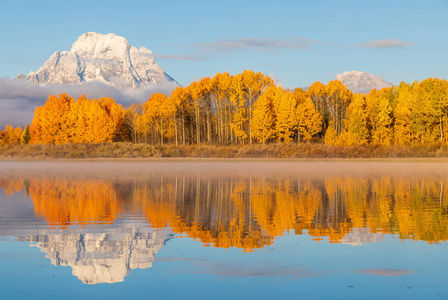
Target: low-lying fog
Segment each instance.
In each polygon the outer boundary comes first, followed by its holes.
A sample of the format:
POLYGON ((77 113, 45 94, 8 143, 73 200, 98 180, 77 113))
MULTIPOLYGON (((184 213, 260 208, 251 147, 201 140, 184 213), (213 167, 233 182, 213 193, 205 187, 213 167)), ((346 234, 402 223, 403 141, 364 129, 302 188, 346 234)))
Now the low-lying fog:
POLYGON ((23 177, 28 178, 75 179, 102 179, 106 180, 141 179, 157 178, 161 176, 172 177, 197 176, 210 178, 221 177, 249 177, 253 178, 268 177, 320 178, 331 176, 350 176, 363 177, 384 175, 397 176, 422 176, 431 175, 448 176, 448 160, 419 159, 409 160, 389 160, 311 161, 277 160, 208 160, 180 159, 178 160, 130 161, 84 161, 62 162, 54 161, 32 162, 0 162, 0 179, 6 179, 23 177))

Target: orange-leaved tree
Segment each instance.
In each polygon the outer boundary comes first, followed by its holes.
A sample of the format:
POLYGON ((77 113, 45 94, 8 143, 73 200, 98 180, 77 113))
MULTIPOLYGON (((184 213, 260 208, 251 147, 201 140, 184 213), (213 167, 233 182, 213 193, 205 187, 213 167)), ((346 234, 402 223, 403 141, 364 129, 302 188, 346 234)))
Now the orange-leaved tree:
POLYGON ((59 95, 59 98, 51 94, 44 105, 36 108, 30 129, 31 137, 31 143, 38 144, 61 144, 70 142, 70 138, 68 132, 71 125, 67 118, 70 108, 74 101, 73 98, 64 93, 59 95))

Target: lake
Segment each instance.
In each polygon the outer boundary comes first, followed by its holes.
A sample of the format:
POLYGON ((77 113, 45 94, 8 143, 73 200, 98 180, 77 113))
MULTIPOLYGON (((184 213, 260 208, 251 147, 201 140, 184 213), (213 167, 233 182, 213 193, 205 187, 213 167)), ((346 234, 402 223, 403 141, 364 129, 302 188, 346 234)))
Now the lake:
POLYGON ((448 160, 376 160, 325 161, 207 160, 137 161, 0 162, 0 299, 270 299, 274 298, 315 299, 448 299, 448 160))

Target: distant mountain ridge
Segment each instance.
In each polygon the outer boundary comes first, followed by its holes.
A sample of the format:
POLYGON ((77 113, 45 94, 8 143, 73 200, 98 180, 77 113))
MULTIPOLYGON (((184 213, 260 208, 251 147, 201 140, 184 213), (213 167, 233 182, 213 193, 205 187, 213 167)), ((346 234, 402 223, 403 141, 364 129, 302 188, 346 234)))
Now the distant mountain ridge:
POLYGON ((381 76, 372 74, 367 72, 355 71, 348 71, 350 72, 345 72, 341 74, 337 74, 336 79, 340 81, 349 89, 355 92, 367 92, 373 89, 380 89, 386 87, 392 87, 393 84, 384 80, 381 76))
POLYGON ((110 33, 106 35, 93 32, 82 34, 74 43, 70 51, 54 52, 41 68, 36 72, 31 71, 28 75, 20 74, 15 79, 24 79, 37 84, 43 85, 47 84, 76 85, 84 82, 97 81, 120 88, 139 88, 147 84, 158 85, 162 85, 168 83, 176 83, 174 79, 164 72, 162 68, 155 62, 154 56, 150 50, 144 47, 137 48, 129 44, 127 40, 123 37, 110 33))

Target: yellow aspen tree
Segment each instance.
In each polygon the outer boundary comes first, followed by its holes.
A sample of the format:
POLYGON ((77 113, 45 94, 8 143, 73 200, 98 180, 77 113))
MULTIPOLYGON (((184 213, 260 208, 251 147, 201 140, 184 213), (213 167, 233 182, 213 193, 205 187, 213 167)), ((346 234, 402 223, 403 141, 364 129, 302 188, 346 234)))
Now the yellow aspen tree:
POLYGON ((126 127, 126 129, 129 133, 130 137, 130 140, 134 143, 139 143, 139 134, 138 129, 139 115, 141 115, 143 110, 141 106, 134 103, 125 111, 124 116, 124 123, 126 127))
POLYGON ((21 144, 22 129, 19 127, 14 128, 13 126, 9 124, 5 126, 5 130, 3 131, 0 130, 0 142, 4 144, 21 144))
POLYGON ((392 107, 390 104, 389 94, 390 92, 390 88, 384 88, 380 90, 375 89, 370 91, 366 98, 367 109, 368 111, 370 123, 372 127, 371 132, 371 142, 375 144, 384 145, 386 146, 391 145, 393 136, 393 124, 392 107))
POLYGON ((170 139, 174 138, 175 132, 175 119, 174 119, 176 112, 176 108, 175 103, 171 102, 166 96, 162 94, 165 97, 161 97, 164 99, 163 100, 161 107, 161 111, 164 123, 164 130, 163 134, 165 138, 170 139))
MULTIPOLYGON (((321 123, 322 128, 321 132, 325 132, 329 122, 330 114, 328 108, 328 99, 327 90, 324 84, 318 81, 313 83, 309 86, 306 92, 306 96, 303 98, 310 97, 316 108, 316 109, 322 117, 322 125, 321 123)), ((300 93, 304 92, 300 89, 294 89, 294 93, 300 93)), ((299 95, 296 96, 300 97, 299 95)))
MULTIPOLYGON (((189 127, 188 123, 191 118, 191 111, 192 109, 190 104, 188 101, 188 94, 183 87, 178 87, 173 90, 169 97, 169 101, 175 108, 176 112, 175 116, 176 124, 175 134, 179 136, 181 143, 185 145, 187 141, 188 136, 187 129, 189 127)), ((176 138, 176 145, 177 143, 178 138, 176 138)))
POLYGON ((178 135, 177 126, 177 112, 178 108, 172 98, 168 97, 166 102, 164 106, 166 121, 168 125, 167 130, 165 134, 165 137, 170 140, 174 139, 176 144, 177 144, 178 135))
POLYGON ((201 130, 203 127, 204 111, 205 103, 204 105, 206 94, 208 93, 210 86, 210 80, 207 76, 198 82, 195 81, 188 86, 187 89, 188 95, 190 96, 191 104, 193 108, 194 126, 194 132, 196 143, 199 144, 201 143, 201 130))
POLYGON ((244 97, 244 87, 243 78, 242 74, 238 74, 233 78, 231 86, 231 90, 230 99, 232 103, 234 108, 230 124, 230 128, 232 129, 233 133, 237 139, 243 142, 248 139, 249 135, 247 133, 246 129, 248 121, 248 116, 246 104, 246 100, 244 97))
POLYGON ((206 140, 208 144, 212 144, 213 124, 213 113, 214 107, 211 94, 211 90, 213 87, 213 81, 209 77, 205 77, 198 82, 202 90, 202 94, 204 95, 202 99, 201 107, 203 112, 203 126, 202 124, 204 135, 204 140, 206 140))
POLYGON ((350 145, 350 142, 348 134, 346 127, 345 129, 343 129, 341 133, 337 136, 335 144, 336 145, 340 146, 341 145, 350 145))
POLYGON ((229 97, 229 91, 232 80, 232 77, 226 72, 222 73, 218 73, 211 79, 210 96, 210 103, 212 108, 215 112, 214 121, 214 131, 218 144, 224 144, 229 137, 229 129, 228 124, 230 119, 229 116, 231 116, 231 105, 229 97))
POLYGON ((279 91, 277 87, 272 86, 267 88, 263 94, 258 98, 253 107, 252 120, 251 134, 254 139, 260 143, 265 144, 271 140, 275 139, 277 131, 276 124, 276 114, 275 103, 279 95, 279 91))
POLYGON ((392 141, 393 132, 392 131, 392 125, 393 121, 392 114, 392 108, 387 98, 381 98, 379 104, 380 108, 378 116, 378 122, 379 126, 372 136, 372 142, 377 143, 387 146, 391 145, 392 141))
POLYGON ((234 107, 230 99, 231 87, 234 77, 225 72, 221 74, 218 84, 219 90, 219 99, 221 115, 221 119, 222 143, 230 143, 233 141, 233 137, 232 130, 230 126, 232 116, 234 112, 234 107))
POLYGON ((422 144, 427 138, 428 131, 426 121, 427 123, 427 117, 425 113, 427 99, 425 99, 425 93, 423 88, 417 80, 410 85, 411 98, 409 96, 408 103, 409 108, 410 112, 411 126, 412 144, 422 144))
POLYGON ((274 96, 275 109, 276 121, 276 135, 278 141, 289 142, 293 140, 298 123, 297 114, 296 107, 297 109, 297 100, 290 91, 284 91, 281 87, 277 87, 273 85, 265 91, 272 89, 274 96))
POLYGON ((256 73, 250 70, 244 70, 242 73, 235 76, 232 86, 232 94, 231 99, 236 109, 235 110, 231 125, 236 136, 243 141, 248 139, 250 145, 252 143, 252 138, 250 134, 251 130, 251 121, 253 105, 266 88, 273 84, 272 79, 260 72, 256 73))
MULTIPOLYGON (((427 89, 432 89, 432 80, 426 80, 421 82, 415 82, 413 89, 414 98, 412 96, 411 108, 414 113, 414 117, 412 119, 416 135, 417 135, 418 143, 424 144, 423 143, 433 142, 432 136, 434 131, 432 127, 433 127, 433 119, 431 115, 431 104, 430 93, 427 89)), ((435 130, 436 134, 439 130, 435 130)))
POLYGON ((366 100, 364 95, 359 93, 354 95, 353 99, 347 110, 346 128, 347 132, 346 138, 346 143, 350 145, 363 145, 368 143, 369 139, 368 121, 368 117, 366 107, 366 100))
POLYGON ((409 101, 412 96, 409 85, 404 84, 400 84, 398 88, 398 101, 394 111, 395 124, 394 125, 394 143, 398 145, 411 145, 413 138, 412 134, 412 130, 411 111, 409 105, 409 101))
POLYGON ((4 138, 5 144, 15 144, 16 142, 14 130, 14 128, 13 126, 8 124, 8 125, 5 126, 5 136, 4 138))
POLYGON ((15 144, 21 144, 21 140, 22 132, 23 132, 21 128, 22 127, 16 127, 13 132, 13 137, 12 142, 15 144))
POLYGON ((4 132, 4 131, 0 129, 0 144, 6 144, 5 138, 6 132, 4 132))
POLYGON ((0 132, 2 140, 2 144, 10 144, 11 142, 10 135, 7 129, 9 127, 7 126, 12 126, 10 125, 6 125, 5 128, 6 129, 2 132, 0 132))
POLYGON ((421 112, 421 121, 424 133, 424 136, 421 142, 428 143, 439 141, 443 142, 444 138, 444 123, 446 123, 448 108, 448 101, 447 96, 448 90, 447 85, 447 81, 434 78, 430 78, 422 81, 417 85, 417 97, 423 105, 423 109, 421 112))
MULTIPOLYGON (((294 124, 296 124, 298 141, 303 141, 308 142, 315 136, 322 131, 322 118, 321 114, 317 111, 315 106, 311 98, 306 96, 306 94, 302 94, 303 97, 297 98, 297 105, 294 111, 295 119, 294 124)), ((298 94, 294 92, 295 95, 298 96, 298 94)))
POLYGON ((333 125, 332 121, 330 119, 330 122, 325 134, 324 143, 328 145, 333 145, 337 144, 338 139, 338 135, 336 130, 333 125))
POLYGON ((154 125, 159 135, 160 144, 164 145, 164 137, 172 137, 172 130, 169 128, 175 125, 171 121, 172 117, 175 113, 175 107, 168 99, 165 94, 158 93, 154 93, 151 97, 147 102, 143 104, 145 118, 149 123, 154 125))
POLYGON ((328 109, 330 113, 332 120, 334 128, 338 135, 344 128, 344 124, 343 120, 345 119, 346 111, 347 108, 350 103, 353 96, 353 93, 344 86, 340 80, 334 80, 329 82, 326 86, 326 91, 328 99, 328 109))

